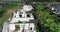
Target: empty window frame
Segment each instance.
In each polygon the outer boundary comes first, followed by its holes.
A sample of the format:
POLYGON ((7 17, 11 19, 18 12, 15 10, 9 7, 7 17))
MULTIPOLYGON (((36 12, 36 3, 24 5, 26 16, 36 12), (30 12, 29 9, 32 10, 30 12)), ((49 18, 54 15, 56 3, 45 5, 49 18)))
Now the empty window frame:
POLYGON ((30 14, 27 14, 27 17, 30 17, 30 14))
POLYGON ((19 17, 22 17, 22 15, 19 15, 19 17))
POLYGON ((32 30, 32 27, 30 27, 30 30, 32 30))

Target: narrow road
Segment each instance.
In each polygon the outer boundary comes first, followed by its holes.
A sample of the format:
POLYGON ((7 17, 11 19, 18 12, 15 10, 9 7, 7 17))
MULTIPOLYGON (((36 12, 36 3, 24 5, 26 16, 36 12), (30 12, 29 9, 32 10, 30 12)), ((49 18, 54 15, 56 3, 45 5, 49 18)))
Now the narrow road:
POLYGON ((9 24, 8 22, 4 22, 4 26, 2 27, 5 28, 1 31, 4 32, 8 32, 8 28, 9 24))

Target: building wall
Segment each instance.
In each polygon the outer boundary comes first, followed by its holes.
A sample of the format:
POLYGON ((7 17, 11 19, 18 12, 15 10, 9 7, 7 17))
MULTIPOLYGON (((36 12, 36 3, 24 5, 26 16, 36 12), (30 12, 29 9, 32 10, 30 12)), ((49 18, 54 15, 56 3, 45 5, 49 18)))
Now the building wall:
POLYGON ((34 23, 21 23, 19 24, 10 24, 9 28, 9 32, 11 32, 15 30, 15 28, 16 30, 15 25, 19 25, 20 29, 20 30, 17 31, 22 32, 23 30, 23 29, 27 31, 28 32, 32 31, 35 32, 36 32, 34 23), (30 29, 31 27, 32 29, 33 30, 30 29))

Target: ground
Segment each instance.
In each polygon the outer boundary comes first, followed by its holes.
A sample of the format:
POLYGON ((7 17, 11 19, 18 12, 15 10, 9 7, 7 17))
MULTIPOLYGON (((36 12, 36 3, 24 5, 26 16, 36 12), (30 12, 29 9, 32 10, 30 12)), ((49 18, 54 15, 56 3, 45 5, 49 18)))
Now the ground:
MULTIPOLYGON (((1 17, 0 18, 0 30, 2 30, 4 22, 8 20, 6 19, 9 19, 9 16, 11 19, 13 11, 17 11, 15 10, 22 8, 20 6, 12 4, 9 4, 7 5, 3 8, 0 9, 3 11, 3 12, 1 17), (5 10, 3 10, 3 9, 4 9, 5 10)), ((0 15, 1 15, 1 14, 0 13, 0 15)))

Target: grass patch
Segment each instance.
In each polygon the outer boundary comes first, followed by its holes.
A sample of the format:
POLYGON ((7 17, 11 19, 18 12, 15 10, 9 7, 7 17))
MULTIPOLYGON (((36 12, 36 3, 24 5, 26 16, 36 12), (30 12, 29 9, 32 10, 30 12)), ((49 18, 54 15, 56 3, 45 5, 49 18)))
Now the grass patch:
POLYGON ((15 4, 7 4, 4 8, 1 8, 3 10, 4 9, 5 12, 2 14, 2 16, 0 17, 0 28, 3 28, 3 25, 6 20, 8 20, 10 17, 12 17, 12 13, 14 11, 18 9, 22 8, 16 4, 16 5, 15 4), (10 9, 12 9, 13 10, 12 12, 10 12, 10 9), (14 8, 15 10, 13 10, 14 8), (8 13, 7 13, 8 12, 8 13), (9 12, 10 12, 10 13, 9 12))
MULTIPOLYGON (((59 28, 60 24, 59 26, 60 21, 59 23, 58 19, 59 21, 60 17, 57 16, 59 15, 53 14, 52 15, 52 11, 51 13, 49 9, 45 9, 43 4, 42 6, 40 5, 36 5, 38 6, 35 6, 36 11, 34 13, 38 18, 44 26, 45 29, 47 29, 47 31, 51 32, 55 32, 60 31, 60 26, 59 28), (58 24, 57 23, 58 20, 58 24)), ((46 6, 45 5, 45 7, 46 7, 46 6)))

